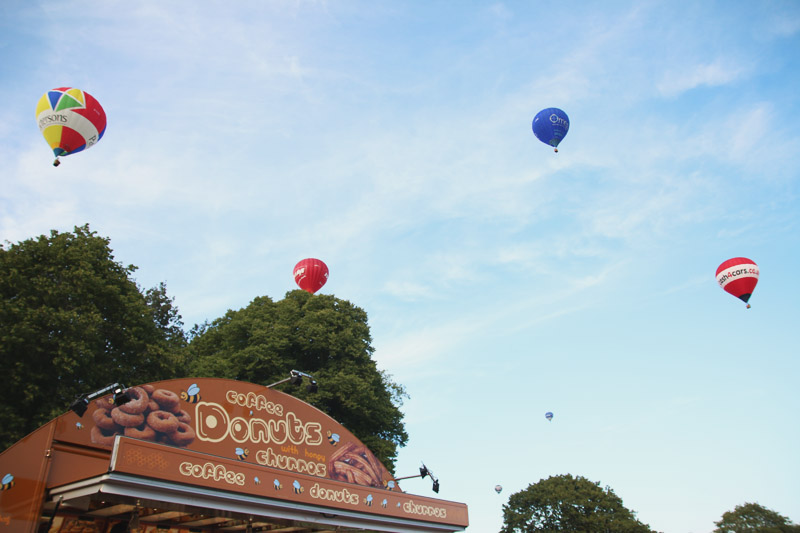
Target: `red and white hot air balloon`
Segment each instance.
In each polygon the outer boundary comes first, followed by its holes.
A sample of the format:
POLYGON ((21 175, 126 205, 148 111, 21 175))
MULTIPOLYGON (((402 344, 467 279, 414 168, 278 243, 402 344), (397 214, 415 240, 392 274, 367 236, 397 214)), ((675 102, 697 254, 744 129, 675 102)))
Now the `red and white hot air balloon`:
POLYGON ((750 259, 742 257, 735 257, 724 262, 717 268, 716 275, 716 279, 720 286, 727 292, 747 303, 747 308, 751 308, 748 302, 756 286, 759 276, 759 267, 750 259))
POLYGON ((312 294, 316 293, 327 281, 329 273, 327 265, 323 261, 313 258, 307 258, 298 262, 295 266, 293 272, 295 281, 300 288, 312 294))

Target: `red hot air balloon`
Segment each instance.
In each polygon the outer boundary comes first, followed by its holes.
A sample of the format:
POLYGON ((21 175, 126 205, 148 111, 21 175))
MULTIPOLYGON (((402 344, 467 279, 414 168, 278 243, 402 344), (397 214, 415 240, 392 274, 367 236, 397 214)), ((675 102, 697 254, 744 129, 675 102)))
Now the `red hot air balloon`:
POLYGON ((727 292, 747 303, 747 308, 751 308, 748 302, 758 281, 759 275, 759 269, 755 262, 747 258, 741 257, 735 257, 724 262, 717 268, 716 275, 716 279, 720 286, 727 292))
POLYGON ((309 258, 299 261, 295 266, 293 272, 295 281, 300 288, 312 294, 316 293, 327 281, 329 273, 327 265, 323 261, 313 258, 309 258))

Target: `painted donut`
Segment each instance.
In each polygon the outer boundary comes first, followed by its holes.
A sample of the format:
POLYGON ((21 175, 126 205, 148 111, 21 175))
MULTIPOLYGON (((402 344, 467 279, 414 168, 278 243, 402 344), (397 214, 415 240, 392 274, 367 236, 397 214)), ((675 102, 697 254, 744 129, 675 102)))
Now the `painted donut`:
POLYGON ((120 410, 126 413, 134 415, 143 413, 147 409, 149 402, 149 397, 146 391, 140 387, 135 387, 127 389, 126 393, 131 397, 131 400, 124 404, 119 406, 120 410))
POLYGON ((97 408, 105 409, 109 411, 115 407, 113 400, 111 396, 106 397, 95 400, 95 404, 97 408))
POLYGON ((141 426, 135 427, 126 427, 124 430, 124 435, 130 437, 143 440, 151 441, 155 441, 156 436, 156 432, 152 427, 147 424, 142 424, 141 426))
POLYGON ((109 432, 102 430, 95 425, 91 430, 91 439, 93 443, 105 446, 113 446, 115 438, 119 433, 115 432, 109 432))
POLYGON ((187 411, 181 409, 178 413, 174 413, 178 421, 186 424, 190 424, 191 422, 191 417, 187 411))
POLYGON ((180 398, 173 392, 163 389, 158 389, 153 392, 152 397, 159 405, 162 411, 163 410, 171 412, 180 404, 180 398))
POLYGON ((142 388, 149 394, 147 395, 152 395, 155 390, 155 388, 154 386, 149 384, 144 384, 146 385, 141 385, 141 389, 142 388))
POLYGON ((181 413, 182 409, 181 408, 181 404, 177 405, 173 408, 168 411, 171 412, 171 413, 176 415, 176 416, 181 413))
POLYGON ((169 434, 170 439, 176 446, 184 447, 192 443, 195 438, 195 432, 187 423, 179 423, 175 431, 169 434))
POLYGON ((121 426, 128 427, 137 427, 144 423, 145 418, 143 414, 131 414, 123 411, 118 407, 111 411, 111 416, 114 422, 115 422, 121 426))
POLYGON ((98 408, 93 412, 92 416, 96 426, 104 430, 109 431, 113 431, 118 430, 120 426, 114 421, 111 415, 111 411, 102 408, 98 408))
POLYGON ((159 407, 158 403, 151 399, 150 400, 148 404, 148 411, 152 412, 160 410, 160 405, 159 407))
POLYGON ((162 433, 171 434, 178 428, 179 422, 175 415, 171 413, 162 410, 158 410, 150 413, 147 418, 147 424, 154 430, 162 433))

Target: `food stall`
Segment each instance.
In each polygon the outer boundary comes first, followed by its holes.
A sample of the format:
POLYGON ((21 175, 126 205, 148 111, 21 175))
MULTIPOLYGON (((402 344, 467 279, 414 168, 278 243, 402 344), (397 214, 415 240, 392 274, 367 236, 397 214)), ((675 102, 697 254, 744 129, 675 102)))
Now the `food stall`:
POLYGON ((403 492, 395 478, 352 433, 318 409, 290 395, 262 385, 215 378, 164 380, 78 400, 68 412, 49 422, 0 454, 0 532, 105 533, 136 531, 145 533, 234 532, 369 532, 424 533, 463 531, 468 525, 467 505, 403 492))

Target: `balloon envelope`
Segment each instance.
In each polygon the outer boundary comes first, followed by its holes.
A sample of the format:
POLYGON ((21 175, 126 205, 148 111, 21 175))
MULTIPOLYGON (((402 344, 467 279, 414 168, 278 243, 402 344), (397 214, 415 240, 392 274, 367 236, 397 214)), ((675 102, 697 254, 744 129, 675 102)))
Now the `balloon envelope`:
POLYGON ((532 124, 533 133, 542 142, 556 148, 566 135, 569 129, 569 119, 566 113, 560 109, 556 108, 546 108, 538 113, 534 118, 532 124))
POLYGON ((329 273, 327 265, 323 261, 313 258, 308 258, 300 261, 294 266, 293 274, 295 281, 300 288, 312 294, 318 291, 327 281, 329 273))
POLYGON ((502 486, 500 485, 496 485, 494 489, 499 494, 502 490, 502 486))
POLYGON ((86 92, 76 88, 66 87, 61 87, 49 91, 40 98, 36 108, 36 118, 40 131, 52 149, 57 158, 79 152, 96 144, 104 135, 107 122, 105 112, 96 99, 86 92))
POLYGON ((723 262, 717 269, 716 274, 716 279, 719 284, 725 291, 747 303, 749 300, 757 284, 759 276, 759 269, 755 262, 747 258, 741 257, 736 257, 723 262))
POLYGON ((546 418, 550 421, 551 421, 553 417, 553 413, 551 412, 547 412, 545 415, 546 418))

